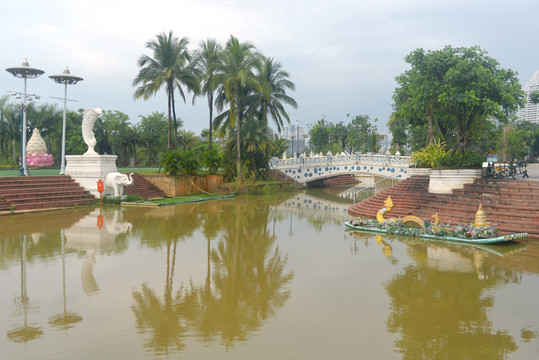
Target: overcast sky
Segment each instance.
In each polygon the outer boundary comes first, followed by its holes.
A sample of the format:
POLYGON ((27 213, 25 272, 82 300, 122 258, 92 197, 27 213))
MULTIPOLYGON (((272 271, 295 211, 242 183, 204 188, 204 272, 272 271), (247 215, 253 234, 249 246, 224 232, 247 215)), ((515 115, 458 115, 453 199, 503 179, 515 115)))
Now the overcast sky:
MULTIPOLYGON (((40 102, 62 104, 50 97, 63 97, 63 88, 47 77, 61 73, 67 65, 73 75, 83 77, 84 81, 68 88, 68 97, 79 102, 67 104, 69 109, 96 107, 127 113, 133 123, 139 122, 139 115, 147 115, 155 111, 166 113, 166 98, 163 90, 156 98, 146 101, 133 99, 132 81, 138 71, 136 61, 141 54, 152 55, 145 48, 145 42, 162 32, 172 30, 176 36, 189 38, 191 50, 206 38, 214 38, 223 43, 232 35, 243 41, 250 41, 265 55, 280 62, 296 84, 296 91, 289 93, 299 104, 298 109, 289 109, 291 117, 305 127, 324 117, 331 122, 349 121, 345 114, 357 115, 366 114, 379 119, 378 126, 382 133, 387 132, 386 123, 390 115, 395 77, 407 69, 403 57, 417 48, 436 50, 448 45, 469 47, 477 44, 504 67, 517 71, 523 86, 530 80, 535 70, 539 70, 539 0, 347 0, 281 0, 259 1, 237 0, 26 0, 22 1, 2 1, 0 13, 0 62, 3 69, 20 65, 26 57, 31 66, 45 71, 44 75, 28 82, 28 93, 41 95, 40 102)), ((184 122, 184 128, 198 133, 209 126, 207 102, 199 97, 194 105, 177 102, 177 114, 184 122)), ((0 91, 23 91, 23 82, 4 70, 0 77, 0 91)))

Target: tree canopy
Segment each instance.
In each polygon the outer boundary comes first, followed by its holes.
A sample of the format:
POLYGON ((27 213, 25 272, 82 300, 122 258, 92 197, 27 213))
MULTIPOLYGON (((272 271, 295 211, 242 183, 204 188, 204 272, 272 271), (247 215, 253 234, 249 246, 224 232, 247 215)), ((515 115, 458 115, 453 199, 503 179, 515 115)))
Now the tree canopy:
POLYGON ((440 50, 428 51, 417 49, 404 58, 411 68, 396 78, 397 84, 393 97, 393 105, 394 113, 389 123, 402 122, 411 127, 427 124, 427 136, 426 143, 433 142, 435 131, 443 139, 448 136, 455 136, 455 151, 464 152, 469 150, 472 137, 479 123, 493 118, 503 122, 508 120, 524 102, 524 95, 517 77, 517 73, 509 69, 501 68, 497 60, 487 56, 487 52, 477 47, 469 48, 447 46, 440 50))

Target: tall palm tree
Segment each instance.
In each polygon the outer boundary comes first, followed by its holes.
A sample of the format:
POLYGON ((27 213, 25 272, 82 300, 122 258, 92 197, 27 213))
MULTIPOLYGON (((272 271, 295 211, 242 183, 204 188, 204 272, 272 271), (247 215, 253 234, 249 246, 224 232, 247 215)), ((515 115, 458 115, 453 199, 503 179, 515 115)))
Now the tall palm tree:
POLYGON ((209 148, 211 151, 212 145, 213 121, 213 109, 215 85, 213 81, 217 65, 220 63, 220 55, 223 47, 213 39, 208 39, 201 42, 198 49, 195 54, 196 64, 201 76, 201 94, 206 95, 208 100, 209 112, 209 148))
POLYGON ((275 136, 273 140, 273 146, 272 146, 276 157, 278 157, 284 153, 288 148, 288 141, 284 138, 280 136, 275 136))
POLYGON ((250 103, 250 112, 256 112, 258 117, 267 124, 268 122, 268 117, 271 117, 276 125, 279 132, 281 131, 283 124, 283 119, 290 123, 289 117, 284 108, 283 103, 291 106, 297 109, 297 104, 295 100, 286 94, 286 89, 295 90, 295 84, 289 78, 289 73, 282 69, 282 65, 273 59, 264 57, 261 62, 257 64, 258 80, 261 86, 262 92, 253 94, 250 103))
POLYGON ((236 131, 236 142, 237 156, 236 161, 237 181, 240 182, 242 178, 241 169, 240 123, 243 106, 243 96, 246 87, 253 87, 260 91, 260 86, 253 71, 259 62, 260 56, 255 50, 255 46, 248 42, 241 43, 232 35, 227 42, 223 54, 223 62, 216 65, 216 73, 214 79, 215 84, 220 86, 230 106, 228 113, 231 126, 235 125, 236 131))
POLYGON ((188 42, 187 38, 179 38, 173 35, 171 30, 168 34, 164 33, 158 34, 155 39, 149 40, 146 44, 146 48, 150 49, 153 53, 153 57, 143 55, 138 59, 137 64, 140 68, 139 73, 133 81, 133 86, 141 85, 135 89, 134 99, 142 98, 146 100, 155 95, 160 88, 164 85, 167 93, 169 126, 168 135, 168 149, 177 148, 178 143, 174 91, 177 89, 185 103, 186 102, 184 87, 189 91, 193 91, 196 94, 199 88, 197 77, 197 70, 191 62, 191 56, 187 48, 188 42), (172 143, 172 116, 174 121, 174 143, 172 143))

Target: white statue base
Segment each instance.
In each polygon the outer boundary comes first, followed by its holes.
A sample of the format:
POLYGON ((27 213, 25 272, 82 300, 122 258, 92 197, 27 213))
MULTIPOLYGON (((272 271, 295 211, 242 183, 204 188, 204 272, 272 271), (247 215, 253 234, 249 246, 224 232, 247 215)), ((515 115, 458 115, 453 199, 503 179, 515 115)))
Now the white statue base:
POLYGON ((97 198, 101 196, 97 190, 97 181, 101 179, 104 183, 107 174, 111 172, 117 172, 116 162, 117 156, 115 155, 88 155, 65 155, 66 161, 65 175, 71 176, 76 181, 84 188, 97 198))

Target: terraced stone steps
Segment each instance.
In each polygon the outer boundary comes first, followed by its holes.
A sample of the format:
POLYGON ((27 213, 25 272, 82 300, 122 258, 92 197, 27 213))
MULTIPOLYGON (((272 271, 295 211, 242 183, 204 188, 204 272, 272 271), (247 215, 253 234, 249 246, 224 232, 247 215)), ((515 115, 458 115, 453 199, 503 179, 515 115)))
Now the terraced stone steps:
POLYGON ((11 206, 4 198, 0 196, 0 212, 5 211, 9 211, 11 210, 11 206))
POLYGON ((343 176, 339 176, 332 178, 327 179, 323 181, 324 186, 328 187, 332 187, 349 186, 352 184, 357 184, 358 180, 351 176, 347 175, 341 175, 343 176))
POLYGON ((463 189, 456 190, 451 194, 428 194, 428 177, 413 176, 396 185, 360 202, 349 207, 349 212, 354 215, 375 217, 377 213, 384 206, 384 202, 390 195, 394 204, 394 209, 385 217, 402 217, 408 215, 414 215, 424 219, 429 219, 433 214, 437 213, 444 223, 460 223, 467 224, 473 222, 480 202, 487 217, 487 221, 495 226, 500 230, 506 232, 527 232, 534 237, 539 237, 539 182, 526 180, 518 180, 502 181, 479 179, 472 184, 465 185, 463 189))
POLYGON ((124 187, 124 193, 131 195, 137 195, 141 197, 146 200, 150 199, 161 198, 166 197, 166 194, 139 174, 134 173, 132 176, 133 184, 124 187))
MULTIPOLYGON (((59 176, 41 176, 19 177, 4 177, 0 178, 0 195, 9 205, 7 210, 11 210, 11 205, 15 211, 26 210, 56 208, 89 205, 94 203, 95 199, 89 192, 84 189, 70 177, 57 175, 59 176)), ((7 211, 2 207, 0 207, 0 211, 7 211)))

